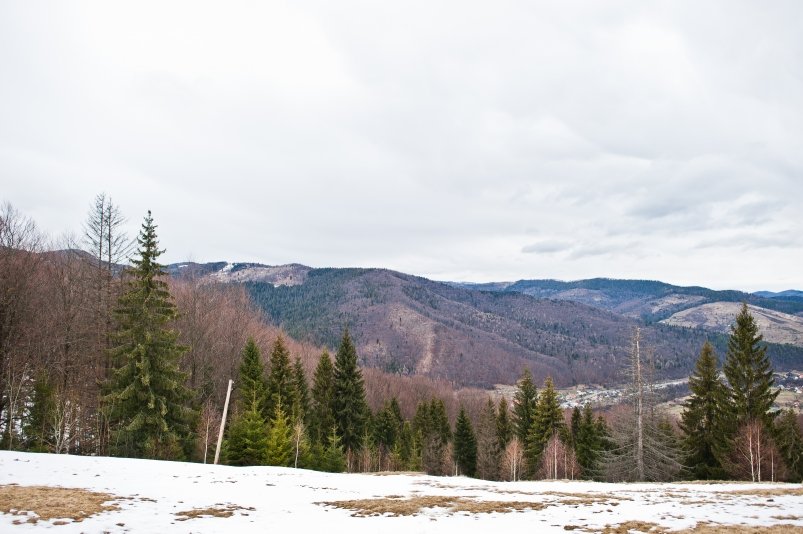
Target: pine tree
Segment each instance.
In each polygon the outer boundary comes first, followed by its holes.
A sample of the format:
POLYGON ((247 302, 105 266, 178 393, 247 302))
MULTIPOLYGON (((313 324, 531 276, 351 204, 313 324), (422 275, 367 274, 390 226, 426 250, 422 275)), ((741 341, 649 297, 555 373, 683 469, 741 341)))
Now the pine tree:
POLYGON ((528 467, 532 475, 539 465, 542 452, 548 441, 562 429, 565 423, 553 382, 551 377, 547 377, 544 383, 544 388, 538 398, 532 423, 525 444, 528 467))
POLYGON ((366 403, 364 384, 362 374, 357 364, 357 358, 356 349, 346 328, 336 355, 334 369, 334 415, 342 445, 346 451, 355 451, 359 448, 366 429, 366 423, 369 411, 366 403))
POLYGON ((281 402, 277 402, 274 407, 274 414, 269 425, 266 453, 266 464, 273 466, 282 466, 287 467, 291 465, 291 459, 293 456, 293 451, 292 428, 281 402))
POLYGON ((497 439, 499 444, 500 450, 505 450, 513 435, 513 426, 510 419, 507 400, 503 397, 501 397, 496 411, 497 415, 497 439))
POLYGON ((267 456, 268 450, 268 430, 260 409, 260 404, 254 393, 249 407, 236 415, 229 429, 226 450, 226 458, 229 465, 241 466, 260 465, 265 465, 268 460, 267 456))
POLYGON ((265 377, 265 372, 260 351, 253 338, 249 338, 242 352, 242 358, 239 370, 239 380, 237 386, 237 393, 238 403, 243 410, 250 409, 251 405, 255 400, 263 420, 267 420, 269 413, 267 409, 267 383, 265 377))
POLYGON ((267 396, 266 407, 269 414, 274 414, 276 405, 280 404, 292 410, 292 405, 295 397, 294 378, 290 360, 289 352, 284 342, 283 338, 280 334, 274 343, 270 357, 270 367, 267 385, 267 396))
POLYGON ((296 357, 293 367, 293 394, 292 419, 295 421, 301 421, 305 427, 309 426, 310 415, 309 396, 309 390, 305 372, 302 364, 300 358, 296 357))
POLYGON ((324 351, 321 355, 315 370, 313 379, 310 430, 310 435, 313 443, 326 445, 331 429, 336 426, 334 415, 334 368, 328 352, 324 351))
POLYGON ((718 375, 718 362, 712 345, 706 341, 702 349, 693 373, 689 379, 690 397, 686 402, 681 418, 680 427, 684 434, 683 446, 686 454, 685 464, 696 479, 723 479, 725 474, 718 456, 720 445, 723 440, 723 410, 726 400, 726 390, 718 375))
POLYGON ((788 471, 788 477, 791 482, 799 482, 803 481, 803 438, 797 416, 792 409, 786 409, 778 418, 776 425, 776 436, 775 441, 783 456, 783 459, 788 471))
POLYGON ((469 477, 474 477, 476 474, 477 458, 477 440, 471 423, 462 405, 456 423, 454 438, 454 460, 460 473, 469 477))
POLYGON ((113 352, 113 359, 120 364, 115 370, 104 402, 114 432, 111 441, 113 452, 124 456, 165 459, 181 459, 192 449, 192 443, 195 412, 190 406, 191 394, 185 386, 186 376, 179 370, 178 361, 187 348, 177 343, 178 333, 169 327, 178 314, 164 279, 165 273, 156 258, 163 253, 158 248, 156 229, 149 211, 137 241, 139 258, 134 260, 125 292, 121 295, 116 312, 118 328, 115 334, 116 347, 113 352))
POLYGON ((514 432, 519 439, 521 443, 526 443, 528 434, 532 426, 538 395, 529 369, 525 368, 519 382, 514 398, 513 415, 512 420, 514 432))
POLYGON ((761 345, 763 337, 759 334, 757 325, 746 304, 743 304, 742 308, 731 328, 726 358, 723 369, 729 388, 727 415, 731 433, 739 426, 750 420, 759 420, 770 430, 775 415, 770 411, 779 391, 773 391, 774 384, 772 367, 766 353, 766 346, 761 345))

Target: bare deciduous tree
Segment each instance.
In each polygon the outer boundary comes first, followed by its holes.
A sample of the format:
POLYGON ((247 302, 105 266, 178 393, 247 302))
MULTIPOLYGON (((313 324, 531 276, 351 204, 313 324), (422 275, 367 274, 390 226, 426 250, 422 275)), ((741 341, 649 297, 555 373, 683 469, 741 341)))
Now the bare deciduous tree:
POLYGON ((506 480, 515 481, 520 480, 523 468, 524 456, 524 448, 517 437, 513 437, 506 447, 502 456, 502 470, 506 480))

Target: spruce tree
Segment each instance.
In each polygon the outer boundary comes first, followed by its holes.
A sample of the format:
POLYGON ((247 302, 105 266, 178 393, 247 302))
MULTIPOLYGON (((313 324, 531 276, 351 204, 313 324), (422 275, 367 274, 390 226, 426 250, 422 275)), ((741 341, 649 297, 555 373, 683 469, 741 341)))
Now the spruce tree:
POLYGON ((499 430, 499 420, 493 401, 489 398, 480 413, 477 428, 477 476, 482 479, 491 480, 498 480, 502 447, 500 447, 499 430))
POLYGON ((343 472, 346 468, 346 457, 338 434, 337 427, 333 426, 327 437, 327 443, 323 455, 321 466, 321 470, 328 472, 343 472))
POLYGON ((260 351, 253 338, 249 338, 242 352, 242 358, 239 370, 239 378, 237 386, 237 397, 239 405, 244 411, 250 409, 254 400, 264 421, 271 415, 267 410, 267 383, 265 377, 265 372, 260 351))
POLYGON ((310 415, 309 396, 309 390, 305 372, 302 364, 300 358, 296 357, 293 366, 293 394, 292 419, 297 422, 301 421, 305 427, 309 426, 310 415))
POLYGON ((501 396, 496 412, 497 416, 497 439, 499 444, 500 450, 505 450, 513 435, 513 426, 510 419, 508 405, 506 398, 501 396))
POLYGON ((342 445, 346 451, 354 451, 359 449, 365 431, 369 412, 365 398, 365 392, 362 374, 357 364, 357 352, 346 328, 336 355, 334 369, 334 416, 342 445))
POLYGON ((270 357, 270 366, 267 384, 267 396, 266 407, 271 416, 275 413, 275 408, 277 404, 282 404, 284 408, 292 410, 292 406, 295 396, 295 388, 293 372, 290 362, 290 357, 289 352, 284 342, 283 337, 279 335, 273 345, 270 357))
POLYGON ((595 420, 590 404, 586 404, 583 408, 579 421, 575 422, 574 412, 572 418, 572 425, 574 437, 574 444, 577 460, 582 470, 581 477, 588 480, 600 478, 601 474, 600 458, 604 448, 602 441, 604 419, 595 420))
POLYGON ((266 465, 287 467, 291 465, 291 460, 293 452, 292 427, 280 401, 274 405, 274 415, 270 421, 268 433, 266 452, 266 465))
POLYGON ((267 464, 268 442, 268 435, 267 426, 261 412, 260 405, 256 397, 252 395, 252 400, 246 409, 236 415, 229 429, 226 450, 226 458, 229 465, 241 466, 262 465, 267 464))
POLYGON ((565 424, 563 415, 551 376, 547 377, 544 383, 544 388, 538 398, 532 423, 525 444, 528 467, 532 476, 540 463, 542 451, 551 437, 561 431, 565 424))
POLYGON ((53 419, 56 409, 55 389, 48 376, 44 371, 39 371, 34 381, 28 416, 25 420, 23 431, 25 437, 27 450, 34 452, 49 452, 54 437, 53 426, 53 419))
POLYGON ((149 211, 138 238, 138 259, 134 259, 125 291, 120 297, 115 311, 118 324, 112 358, 118 363, 109 385, 109 393, 103 398, 113 432, 110 446, 115 454, 133 457, 168 459, 181 459, 191 450, 195 413, 190 404, 192 395, 185 386, 186 376, 179 369, 179 358, 188 349, 177 342, 178 333, 169 326, 178 314, 163 278, 166 274, 157 259, 164 252, 158 249, 156 229, 149 211))
POLYGON ((517 389, 515 393, 512 420, 514 432, 522 444, 525 443, 529 432, 532 425, 538 396, 536 388, 533 382, 531 373, 529 369, 525 368, 519 381, 517 389))
POLYGON ((719 460, 718 455, 723 439, 723 411, 726 400, 726 390, 719 377, 717 359, 712 345, 706 341, 702 349, 693 373, 689 378, 690 397, 686 402, 681 418, 680 427, 684 434, 683 447, 686 455, 685 464, 696 479, 723 479, 725 473, 719 460))
POLYGON ((313 380, 310 422, 310 436, 314 444, 326 445, 331 429, 336 426, 334 415, 334 368, 328 352, 324 351, 321 355, 315 370, 313 380))
POLYGON ((471 423, 462 405, 456 421, 454 437, 454 460, 460 473, 469 477, 474 477, 476 474, 477 458, 477 440, 471 423))
POLYGON ((769 431, 772 427, 774 414, 770 411, 779 391, 774 389, 773 370, 766 352, 766 346, 761 344, 763 339, 758 330, 758 326, 745 303, 731 328, 726 358, 723 369, 729 388, 727 407, 727 415, 731 433, 739 426, 751 420, 761 421, 769 431))
POLYGON ((775 441, 783 456, 783 459, 788 471, 788 479, 792 482, 799 482, 803 481, 803 438, 797 416, 792 409, 786 409, 778 418, 776 425, 776 436, 775 441))

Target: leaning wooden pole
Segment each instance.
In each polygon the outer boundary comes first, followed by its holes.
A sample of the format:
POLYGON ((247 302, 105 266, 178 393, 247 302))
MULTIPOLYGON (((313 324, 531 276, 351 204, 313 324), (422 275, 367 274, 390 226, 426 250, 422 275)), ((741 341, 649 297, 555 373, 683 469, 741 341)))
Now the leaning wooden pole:
POLYGON ((218 464, 224 429, 226 420, 233 380, 229 379, 227 393, 218 437, 216 451, 214 459, 214 465, 218 464))

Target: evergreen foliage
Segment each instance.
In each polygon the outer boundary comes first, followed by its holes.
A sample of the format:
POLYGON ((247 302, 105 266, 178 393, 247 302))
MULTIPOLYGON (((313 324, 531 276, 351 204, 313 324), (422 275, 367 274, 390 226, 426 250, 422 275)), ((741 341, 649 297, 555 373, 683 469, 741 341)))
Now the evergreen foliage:
POLYGON ((577 409, 573 411, 571 420, 572 438, 577 460, 581 468, 581 475, 583 479, 598 480, 601 476, 600 457, 604 449, 603 436, 605 432, 604 419, 594 420, 593 414, 590 404, 586 404, 581 412, 577 409), (579 413, 579 418, 575 415, 579 413))
POLYGON ((365 392, 362 374, 357 364, 357 355, 355 347, 346 328, 336 355, 334 369, 334 416, 342 445, 346 451, 359 449, 366 427, 369 411, 365 398, 365 392))
POLYGON ((788 479, 792 482, 799 482, 803 481, 803 437, 797 416, 792 409, 786 409, 778 418, 776 425, 776 442, 783 456, 784 462, 788 471, 788 479))
POLYGON ((538 398, 532 423, 525 444, 527 462, 531 476, 540 463, 542 451, 551 437, 561 431, 565 425, 564 419, 552 378, 548 376, 544 383, 544 388, 538 398))
POLYGON ((521 443, 526 443, 528 434, 532 426, 537 401, 538 397, 536 388, 533 382, 531 373, 529 369, 525 368, 519 381, 517 389, 515 393, 512 420, 514 433, 521 443))
POLYGON ((510 418, 508 404, 505 397, 501 397, 496 411, 497 417, 497 438, 500 449, 504 451, 513 436, 513 426, 510 418))
POLYGON ((313 380, 310 425, 310 436, 313 443, 324 445, 328 442, 329 434, 336 425, 334 414, 334 368, 329 353, 325 351, 321 355, 315 370, 313 380))
POLYGON ((260 351, 253 338, 249 338, 242 352, 242 358, 239 370, 239 381, 237 385, 237 398, 242 409, 250 409, 254 400, 264 421, 270 414, 267 410, 267 383, 265 377, 265 372, 260 351))
POLYGON ((680 427, 684 434, 683 446, 686 457, 684 463, 695 479, 723 479, 725 474, 718 455, 723 439, 723 410, 726 400, 726 388, 719 378, 717 358, 712 345, 706 341, 702 349, 693 373, 689 379, 690 397, 686 402, 681 417, 680 427))
POLYGON ((266 465, 268 461, 268 431, 266 423, 262 415, 258 398, 252 392, 252 399, 250 404, 247 408, 236 415, 229 429, 226 450, 226 458, 229 465, 241 466, 260 465, 266 465))
MULTIPOLYGON (((477 476, 482 479, 491 480, 498 480, 502 447, 500 446, 498 418, 493 401, 489 398, 480 413, 477 428, 477 476)), ((454 448, 457 450, 457 443, 454 448)))
POLYGON ((270 421, 267 441, 266 454, 266 465, 287 467, 291 465, 291 459, 293 456, 293 449, 292 428, 281 402, 277 402, 274 407, 274 415, 270 421))
POLYGON ((26 439, 26 449, 32 452, 50 452, 50 446, 53 442, 53 421, 56 409, 55 389, 46 373, 42 371, 37 374, 33 384, 29 413, 23 429, 23 433, 26 439))
POLYGON ((266 408, 271 417, 275 414, 276 405, 279 404, 292 410, 295 397, 295 381, 291 365, 289 352, 285 345, 283 337, 279 335, 273 345, 270 357, 270 366, 267 384, 267 393, 266 408))
POLYGON ((309 389, 304 369, 300 358, 296 357, 293 366, 293 391, 292 420, 297 422, 301 421, 305 427, 309 427, 310 417, 310 410, 309 389))
POLYGON ((113 352, 114 361, 119 362, 109 385, 109 392, 104 399, 113 434, 111 442, 112 452, 121 456, 164 459, 183 459, 191 448, 195 413, 190 405, 191 393, 185 386, 186 376, 179 370, 178 363, 181 355, 188 349, 177 342, 178 333, 169 326, 178 313, 163 279, 165 274, 157 260, 162 253, 158 248, 156 229, 149 211, 137 241, 139 258, 134 259, 126 289, 119 299, 116 311, 118 328, 115 334, 116 345, 113 352))
POLYGON ((469 477, 474 477, 476 474, 477 460, 477 440, 471 423, 462 405, 459 414, 457 418, 454 436, 454 460, 460 473, 469 477))
POLYGON ((323 457, 321 463, 321 470, 328 472, 343 472, 346 468, 346 457, 336 428, 334 425, 327 437, 327 444, 324 450, 323 457))
POLYGON ((763 337, 759 334, 758 326, 745 303, 742 308, 731 328, 727 354, 723 369, 729 388, 728 402, 726 408, 731 434, 738 427, 749 420, 758 420, 763 422, 767 428, 771 430, 774 414, 770 411, 778 394, 777 390, 773 391, 774 382, 772 367, 766 353, 766 346, 761 345, 763 337))
POLYGON ((451 437, 451 431, 443 400, 434 398, 429 403, 422 401, 418 406, 412 423, 412 427, 416 440, 416 445, 421 455, 421 466, 428 474, 437 475, 446 474, 444 453, 451 437))

